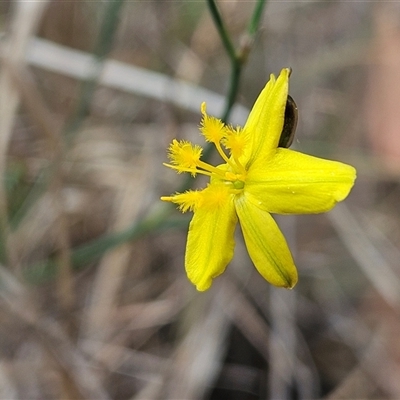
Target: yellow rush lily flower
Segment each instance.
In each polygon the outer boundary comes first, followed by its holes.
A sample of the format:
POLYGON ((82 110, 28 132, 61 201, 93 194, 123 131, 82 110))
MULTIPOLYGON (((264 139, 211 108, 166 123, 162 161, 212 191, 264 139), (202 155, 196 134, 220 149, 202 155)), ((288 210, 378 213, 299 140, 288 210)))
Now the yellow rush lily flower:
POLYGON ((298 280, 296 267, 285 239, 270 213, 285 214, 302 214, 326 212, 333 208, 336 203, 345 199, 353 186, 357 174, 353 167, 342 163, 314 157, 284 148, 279 148, 278 144, 283 127, 285 108, 288 95, 289 69, 283 69, 277 79, 272 75, 256 101, 243 128, 226 126, 218 119, 207 115, 205 103, 201 105, 202 118, 200 130, 206 141, 214 144, 224 163, 215 167, 200 160, 203 148, 186 141, 173 140, 169 148, 170 164, 163 164, 181 173, 202 174, 210 177, 210 182, 204 190, 192 190, 160 198, 165 201, 176 203, 182 212, 193 211, 194 215, 190 223, 185 258, 185 266, 188 278, 201 291, 207 290, 212 284, 212 279, 223 273, 234 254, 234 230, 239 219, 248 252, 257 270, 269 282, 278 287, 292 288, 298 280))

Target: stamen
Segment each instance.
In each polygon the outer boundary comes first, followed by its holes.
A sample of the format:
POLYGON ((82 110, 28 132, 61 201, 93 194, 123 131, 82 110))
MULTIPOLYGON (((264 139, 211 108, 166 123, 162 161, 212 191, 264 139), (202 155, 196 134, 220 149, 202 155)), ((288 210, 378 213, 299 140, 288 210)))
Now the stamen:
POLYGON ((224 171, 223 171, 220 169, 211 165, 200 160, 198 163, 198 166, 206 171, 210 171, 213 174, 217 175, 223 178, 225 175, 224 171))
POLYGON ((200 125, 200 130, 206 141, 216 144, 219 143, 225 134, 225 126, 223 122, 219 119, 215 117, 207 115, 206 110, 206 106, 203 102, 201 106, 202 117, 200 125))
POLYGON ((246 175, 246 171, 245 167, 241 164, 238 158, 239 157, 233 156, 233 158, 237 167, 240 171, 241 174, 245 176, 246 175))
POLYGON ((221 146, 220 142, 216 143, 215 144, 216 148, 218 152, 225 162, 229 164, 229 159, 226 155, 221 146))
POLYGON ((180 166, 175 166, 170 164, 164 163, 163 164, 163 165, 177 171, 178 173, 187 172, 192 174, 192 176, 195 176, 197 174, 201 174, 212 177, 213 173, 202 169, 192 168, 188 168, 180 166))

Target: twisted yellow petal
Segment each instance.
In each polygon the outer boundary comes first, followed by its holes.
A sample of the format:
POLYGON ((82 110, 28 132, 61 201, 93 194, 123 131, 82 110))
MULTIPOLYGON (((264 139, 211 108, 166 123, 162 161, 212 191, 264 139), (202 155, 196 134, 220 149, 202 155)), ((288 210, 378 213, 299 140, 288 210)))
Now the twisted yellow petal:
POLYGON ((277 79, 272 75, 270 80, 260 94, 255 103, 250 113, 244 128, 245 131, 249 132, 249 142, 246 148, 243 162, 248 169, 254 164, 263 164, 272 157, 276 150, 282 130, 284 121, 284 116, 288 92, 289 77, 290 69, 283 69, 277 79))
POLYGON ((297 283, 298 277, 296 268, 288 246, 284 237, 274 220, 270 214, 256 207, 246 200, 245 196, 241 196, 236 202, 236 209, 245 241, 250 257, 259 273, 269 282, 276 286, 288 288, 292 288, 297 283))
POLYGON ((334 207, 336 203, 345 199, 353 186, 356 176, 356 171, 352 166, 338 162, 322 159, 286 149, 279 148, 271 161, 258 168, 252 168, 248 173, 245 190, 248 201, 260 208, 272 213, 285 214, 299 214, 320 213, 328 211, 334 207))

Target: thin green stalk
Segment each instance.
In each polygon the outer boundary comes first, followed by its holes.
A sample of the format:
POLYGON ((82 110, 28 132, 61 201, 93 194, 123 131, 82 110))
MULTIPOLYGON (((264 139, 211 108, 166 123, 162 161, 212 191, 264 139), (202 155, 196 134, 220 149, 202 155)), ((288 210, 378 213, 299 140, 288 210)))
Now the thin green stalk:
MULTIPOLYGON (((231 72, 229 89, 225 109, 221 118, 224 123, 227 122, 237 94, 239 86, 239 80, 241 73, 241 58, 239 53, 235 49, 230 38, 220 13, 216 4, 215 0, 207 0, 211 15, 214 21, 222 42, 229 57, 231 64, 231 72)), ((205 152, 206 157, 210 152, 209 145, 205 152)))
POLYGON ((239 84, 243 65, 240 61, 236 61, 231 67, 230 86, 227 99, 225 110, 221 119, 224 123, 228 122, 232 109, 236 99, 239 88, 239 84))
MULTIPOLYGON (((248 37, 244 40, 241 48, 237 52, 235 49, 230 38, 216 4, 215 0, 207 0, 210 11, 223 44, 231 62, 230 82, 225 109, 221 119, 225 124, 228 120, 237 96, 243 66, 246 62, 254 40, 254 38, 258 30, 266 3, 266 0, 259 0, 256 4, 253 14, 247 29, 248 37)), ((210 154, 211 150, 206 149, 204 153, 205 157, 210 154)))
POLYGON ((236 62, 237 57, 235 49, 231 41, 228 33, 226 29, 220 13, 214 0, 207 0, 211 15, 215 23, 217 29, 228 55, 232 62, 236 62))
POLYGON ((248 32, 251 37, 254 37, 258 31, 259 26, 264 9, 266 4, 266 0, 259 0, 256 5, 253 13, 252 17, 248 26, 248 32))
MULTIPOLYGON (((229 57, 231 62, 230 82, 225 109, 221 119, 226 124, 228 121, 236 99, 239 88, 240 79, 243 67, 246 62, 254 40, 254 38, 258 30, 266 3, 266 0, 259 0, 256 4, 253 14, 247 29, 248 37, 243 41, 243 45, 239 51, 235 51, 215 2, 214 0, 208 0, 209 7, 222 41, 229 57)), ((213 150, 212 146, 208 145, 203 153, 204 159, 208 159, 213 150)))

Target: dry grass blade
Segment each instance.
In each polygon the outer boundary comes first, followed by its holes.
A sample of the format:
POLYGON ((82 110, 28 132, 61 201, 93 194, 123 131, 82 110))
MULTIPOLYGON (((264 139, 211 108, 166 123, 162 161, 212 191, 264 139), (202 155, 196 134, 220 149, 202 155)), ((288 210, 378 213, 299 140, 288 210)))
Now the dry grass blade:
POLYGON ((218 291, 214 292, 208 296, 203 294, 195 300, 187 310, 187 317, 192 319, 195 315, 195 319, 182 339, 178 344, 171 361, 173 366, 164 372, 161 398, 168 399, 199 399, 204 397, 217 377, 226 348, 226 340, 229 329, 229 323, 228 313, 234 312, 235 306, 231 292, 225 285, 221 285, 218 291))
POLYGON ((387 262, 384 257, 369 239, 367 232, 354 217, 345 204, 340 204, 327 215, 332 224, 337 231, 343 242, 359 265, 362 270, 375 288, 386 301, 395 309, 399 309, 400 305, 400 279, 387 262))
POLYGON ((230 302, 234 303, 234 307, 226 307, 225 311, 233 322, 237 327, 249 341, 260 353, 267 361, 269 358, 269 348, 268 344, 269 342, 270 328, 266 322, 261 317, 252 304, 232 281, 228 280, 225 284, 228 292, 231 297, 230 302))
MULTIPOLYGON (((118 300, 117 296, 128 265, 131 249, 130 243, 126 243, 105 255, 98 268, 83 328, 82 334, 87 340, 99 343, 107 339, 113 330, 110 324, 112 311, 118 300)), ((146 150, 140 156, 130 160, 124 166, 125 172, 119 176, 119 181, 115 183, 117 187, 117 199, 114 205, 114 222, 112 230, 116 232, 121 231, 130 226, 137 216, 143 205, 142 199, 145 198, 146 193, 152 183, 155 172, 151 162, 153 156, 146 150)), ((153 135, 147 135, 143 145, 144 149, 152 149, 153 135)))
MULTIPOLYGON (((34 34, 41 16, 47 4, 47 0, 39 2, 28 2, 18 1, 13 3, 15 8, 11 25, 10 33, 4 46, 2 56, 14 65, 23 64, 25 61, 25 53, 30 37, 34 34)), ((15 117, 19 102, 19 98, 18 93, 14 87, 8 68, 2 68, 0 72, 0 176, 4 178, 5 172, 7 152, 15 117)), ((7 202, 4 184, 0 185, 0 222, 1 230, 5 232, 6 242, 8 229, 7 222, 7 202)), ((15 269, 17 265, 16 257, 9 245, 9 261, 15 269)))
POLYGON ((81 344, 91 355, 95 360, 106 366, 110 370, 114 370, 121 362, 125 362, 125 354, 121 351, 114 351, 124 349, 123 345, 131 339, 132 331, 139 331, 138 337, 142 344, 148 340, 160 327, 172 322, 176 319, 176 315, 180 312, 187 302, 188 298, 182 298, 182 281, 175 282, 163 293, 158 298, 153 301, 145 303, 139 303, 118 307, 111 308, 112 314, 108 316, 110 318, 109 322, 114 329, 110 332, 114 335, 106 342, 95 342, 83 339, 81 344))
POLYGON ((153 301, 144 303, 137 303, 130 305, 120 307, 114 311, 113 320, 117 325, 125 321, 129 321, 125 328, 128 330, 134 330, 145 329, 165 325, 172 322, 177 315, 184 307, 189 299, 182 296, 181 293, 184 287, 184 282, 179 280, 174 283, 163 293, 158 298, 153 301))
MULTIPOLYGON (((183 81, 173 79, 163 74, 126 64, 113 60, 106 60, 98 84, 126 92, 140 95, 173 104, 184 109, 198 113, 201 102, 205 101, 214 115, 222 115, 225 98, 217 93, 183 81)), ((31 41, 26 61, 34 66, 79 79, 90 79, 93 75, 93 59, 91 55, 77 50, 70 49, 42 39, 35 38, 31 41)), ((231 119, 233 124, 243 124, 248 114, 248 110, 243 106, 235 105, 231 119)))
POLYGON ((28 292, 25 287, 18 282, 11 274, 2 267, 0 269, 0 283, 1 281, 0 295, 10 312, 28 326, 33 329, 33 331, 41 340, 44 347, 51 353, 58 364, 71 379, 76 386, 77 391, 85 398, 96 400, 106 400, 110 398, 103 388, 97 377, 92 371, 91 367, 82 355, 70 341, 60 326, 56 321, 40 317, 35 304, 30 297, 28 292))
POLYGON ((75 300, 73 290, 70 254, 70 243, 68 231, 68 225, 64 211, 64 200, 62 195, 63 179, 62 163, 64 154, 64 145, 61 133, 61 125, 57 120, 56 122, 46 106, 30 72, 25 67, 5 62, 5 66, 8 70, 13 82, 18 90, 21 98, 21 102, 25 107, 33 121, 38 125, 44 137, 51 169, 49 189, 47 194, 50 198, 55 215, 54 225, 56 230, 56 244, 58 252, 59 272, 57 276, 59 300, 61 307, 66 311, 70 311, 75 300))
POLYGON ((1 362, 0 365, 0 398, 2 399, 13 400, 18 400, 18 393, 16 389, 13 381, 12 378, 7 370, 7 366, 5 362, 1 362))
POLYGON ((295 312, 296 296, 295 292, 290 292, 278 290, 271 288, 270 298, 270 302, 272 325, 272 332, 269 339, 271 369, 269 375, 269 380, 270 394, 272 398, 288 398, 288 396, 296 368, 296 345, 295 312))
POLYGON ((352 370, 335 390, 326 397, 331 400, 338 399, 363 398, 374 398, 375 389, 380 386, 383 392, 389 394, 390 398, 398 398, 400 391, 400 384, 397 378, 400 371, 399 367, 395 361, 387 352, 385 346, 387 333, 385 328, 378 330, 374 335, 367 348, 363 353, 357 366, 352 370))

